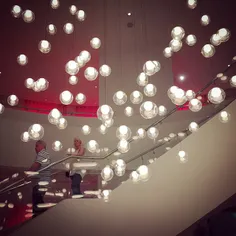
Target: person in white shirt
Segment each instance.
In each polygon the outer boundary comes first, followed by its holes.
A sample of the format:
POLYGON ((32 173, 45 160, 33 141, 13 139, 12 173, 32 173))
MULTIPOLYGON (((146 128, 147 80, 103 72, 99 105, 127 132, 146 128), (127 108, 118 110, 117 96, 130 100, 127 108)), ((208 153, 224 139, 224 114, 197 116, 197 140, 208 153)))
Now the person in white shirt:
MULTIPOLYGON (((74 195, 78 195, 82 194, 80 186, 81 184, 81 182, 85 174, 84 171, 80 170, 75 170, 73 167, 73 163, 70 163, 70 171, 67 171, 66 174, 67 177, 70 177, 71 181, 71 186, 72 194, 74 195)), ((81 140, 78 138, 74 138, 74 145, 75 151, 73 154, 73 155, 78 156, 83 156, 85 153, 85 149, 83 145, 81 140)))
MULTIPOLYGON (((49 183, 51 178, 51 169, 49 168, 47 169, 42 171, 31 180, 35 180, 34 182, 32 196, 32 201, 34 217, 43 212, 44 210, 41 209, 36 206, 39 204, 44 203, 44 198, 45 192, 40 191, 40 187, 38 183, 41 182, 45 182, 49 183)), ((46 149, 46 143, 42 140, 40 140, 36 142, 35 147, 36 156, 35 160, 32 165, 29 169, 28 171, 31 171, 36 172, 46 167, 51 164, 51 161, 50 156, 46 149)))

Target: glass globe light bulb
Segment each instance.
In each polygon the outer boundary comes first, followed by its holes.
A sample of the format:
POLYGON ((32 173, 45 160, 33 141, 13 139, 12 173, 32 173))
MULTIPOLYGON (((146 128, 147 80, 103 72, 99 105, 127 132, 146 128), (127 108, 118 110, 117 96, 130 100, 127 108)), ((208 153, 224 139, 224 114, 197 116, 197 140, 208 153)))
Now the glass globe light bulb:
POLYGON ((81 56, 77 56, 74 61, 77 63, 79 68, 80 68, 84 67, 86 63, 82 57, 81 56))
POLYGON ((99 38, 95 37, 90 40, 90 44, 93 49, 97 49, 100 48, 101 44, 101 40, 99 38))
POLYGON ((157 90, 155 85, 151 84, 147 84, 144 88, 144 94, 148 97, 152 97, 156 95, 157 90))
POLYGON ((21 140, 24 142, 29 142, 30 141, 30 137, 28 132, 23 132, 21 135, 21 140))
POLYGON ((89 81, 93 81, 97 79, 98 75, 98 71, 93 67, 87 67, 84 72, 84 74, 85 78, 89 81))
POLYGON ((55 151, 57 151, 57 152, 62 150, 63 146, 61 142, 59 141, 54 141, 52 145, 52 149, 55 151))
POLYGON ((205 26, 209 25, 210 21, 210 17, 207 15, 203 15, 201 18, 201 23, 204 27, 205 26))
POLYGON ((66 34, 72 34, 74 30, 74 28, 73 24, 70 23, 66 23, 63 28, 63 29, 66 34))
POLYGON ((115 164, 115 168, 120 167, 118 168, 125 169, 126 168, 126 164, 124 160, 122 159, 117 159, 115 164))
POLYGON ((143 100, 143 96, 141 92, 136 90, 132 92, 130 96, 130 101, 134 104, 140 104, 143 100))
POLYGON ((54 108, 55 109, 52 109, 48 115, 48 119, 51 124, 56 125, 61 117, 62 117, 62 115, 60 111, 58 109, 54 108))
POLYGON ((107 120, 111 120, 114 114, 114 113, 111 107, 107 105, 103 105, 101 106, 100 106, 97 112, 97 115, 98 119, 102 120, 103 121, 107 120))
POLYGON ((197 132, 199 129, 199 125, 195 122, 191 122, 189 125, 189 131, 193 133, 193 132, 197 132))
POLYGON ((234 76, 232 76, 230 80, 230 84, 232 87, 236 87, 236 75, 234 76))
POLYGON ((165 116, 167 114, 167 110, 165 106, 162 105, 158 107, 158 114, 161 116, 165 116))
POLYGON ((192 34, 191 34, 187 36, 186 39, 186 44, 189 46, 194 46, 196 44, 197 40, 196 36, 192 34))
POLYGON ((172 38, 175 39, 181 40, 185 35, 185 32, 183 28, 179 26, 177 26, 173 28, 171 34, 172 38))
POLYGON ((69 79, 69 83, 72 85, 76 85, 78 82, 78 78, 77 77, 73 75, 74 76, 70 76, 69 79))
POLYGON ((53 9, 57 9, 60 5, 60 4, 59 0, 51 0, 51 6, 53 9))
POLYGON ((35 18, 35 17, 34 13, 30 10, 25 10, 22 14, 22 15, 24 22, 29 23, 33 22, 35 18))
POLYGON ((144 64, 143 68, 143 72, 148 76, 151 76, 158 72, 159 71, 161 67, 159 62, 155 61, 148 61, 144 64))
POLYGON ((82 60, 86 63, 90 61, 91 59, 91 55, 88 51, 84 50, 82 51, 81 51, 79 55, 82 60))
POLYGON ((14 17, 16 18, 20 17, 22 10, 20 6, 18 5, 14 5, 12 8, 11 12, 14 17))
POLYGON ((130 144, 127 140, 123 139, 121 139, 118 144, 117 147, 119 152, 122 153, 127 153, 130 149, 130 144))
POLYGON ((201 110, 202 108, 202 102, 199 100, 195 98, 193 99, 191 99, 189 103, 189 109, 194 112, 197 112, 201 110))
POLYGON ((143 128, 139 128, 137 131, 137 133, 136 133, 138 137, 142 139, 146 137, 146 132, 143 128))
POLYGON ((215 46, 219 46, 221 43, 221 39, 219 35, 217 34, 213 34, 210 39, 211 44, 215 46))
POLYGON ((171 100, 174 104, 179 106, 185 104, 187 102, 187 98, 186 98, 184 90, 177 88, 179 89, 175 90, 175 92, 173 96, 174 96, 171 100))
POLYGON ((181 43, 183 42, 178 39, 172 39, 169 45, 169 48, 170 46, 173 52, 177 52, 181 49, 183 44, 181 43))
POLYGON ((84 125, 82 128, 82 133, 85 135, 87 135, 91 133, 91 127, 87 125, 84 125))
POLYGON ((143 71, 142 74, 141 72, 137 78, 137 84, 140 86, 144 86, 148 84, 148 77, 143 71))
POLYGON ((63 129, 67 129, 66 128, 68 124, 67 120, 63 117, 59 118, 57 123, 56 124, 57 128, 61 130, 63 129))
POLYGON ((4 105, 0 103, 0 114, 4 114, 3 113, 5 109, 4 105))
POLYGON ((89 152, 94 153, 95 153, 98 148, 99 150, 99 146, 98 143, 94 140, 90 140, 87 144, 87 148, 89 152))
POLYGON ((185 94, 186 97, 189 102, 191 99, 195 98, 196 95, 194 91, 192 90, 187 90, 185 94))
POLYGON ((51 50, 51 44, 46 40, 41 40, 39 43, 38 47, 41 52, 47 54, 45 53, 49 53, 51 50))
POLYGON ((131 117, 133 115, 134 111, 132 107, 129 106, 125 108, 124 113, 127 117, 131 117))
POLYGON ((44 137, 44 128, 39 124, 34 124, 30 126, 28 131, 30 138, 31 139, 35 140, 39 140, 42 139, 43 135, 44 137))
POLYGON ((31 89, 32 89, 34 85, 34 80, 32 78, 28 78, 24 81, 26 82, 24 83, 26 88, 31 89))
POLYGON ((187 0, 187 4, 190 9, 192 9, 196 8, 197 4, 197 0, 187 0))
POLYGON ((145 165, 141 165, 137 170, 138 175, 139 173, 140 180, 144 182, 148 180, 150 177, 150 172, 147 166, 145 165))
POLYGON ((28 63, 28 59, 26 55, 22 54, 21 54, 17 57, 17 61, 19 65, 23 66, 27 64, 28 63))
POLYGON ((230 118, 230 114, 226 111, 221 111, 219 115, 219 118, 220 122, 225 123, 229 122, 230 118))
POLYGON ((210 58, 210 57, 214 56, 215 52, 215 50, 214 46, 210 44, 205 44, 207 45, 204 45, 201 51, 202 55, 206 58, 210 58))
POLYGON ((129 177, 133 183, 138 183, 140 179, 140 176, 138 172, 136 171, 132 171, 129 177))
POLYGON ((71 5, 69 8, 70 13, 73 15, 75 15, 77 11, 77 7, 75 5, 71 5))
POLYGON ((79 93, 77 94, 75 99, 78 104, 81 105, 85 103, 86 101, 86 97, 83 93, 79 93))
POLYGON ((155 127, 150 127, 147 132, 147 136, 151 139, 156 139, 158 137, 159 133, 158 129, 155 127))
POLYGON ((79 71, 79 67, 78 63, 72 60, 71 60, 68 62, 67 63, 65 67, 65 70, 68 74, 72 76, 72 75, 76 75, 79 71))
POLYGON ((60 100, 62 104, 67 105, 71 104, 73 101, 73 96, 71 92, 67 90, 65 91, 63 91, 60 95, 60 100))
POLYGON ((82 10, 78 10, 80 11, 77 11, 76 16, 78 20, 82 22, 83 21, 84 21, 86 17, 86 13, 82 10))
POLYGON ((103 190, 101 196, 105 202, 109 202, 111 196, 111 192, 113 191, 109 190, 103 190))
POLYGON ((130 139, 132 133, 131 132, 130 128, 124 125, 121 125, 121 126, 117 128, 116 133, 116 137, 121 140, 123 139, 127 140, 130 139))
POLYGON ((178 154, 177 158, 179 161, 179 162, 184 164, 185 163, 188 161, 188 156, 186 152, 181 150, 181 151, 178 152, 178 154))
POLYGON ((40 91, 44 91, 48 88, 49 84, 49 82, 44 78, 40 78, 37 82, 36 84, 39 88, 40 91))
POLYGON ((183 89, 179 89, 178 87, 177 91, 176 89, 173 95, 173 98, 171 100, 175 105, 180 106, 186 103, 187 101, 187 97, 186 99, 185 93, 183 89))
POLYGON ((101 173, 101 175, 102 179, 106 181, 110 181, 113 177, 114 176, 114 172, 113 171, 109 165, 108 165, 104 167, 101 173))
POLYGON ((124 176, 125 172, 125 169, 121 168, 122 167, 117 166, 114 171, 117 176, 119 177, 124 176))
POLYGON ((104 120, 103 123, 107 128, 111 127, 114 123, 114 119, 107 119, 109 120, 104 120))
POLYGON ((57 29, 55 25, 51 24, 50 23, 47 27, 47 32, 51 35, 55 35, 57 31, 57 29))
POLYGON ((158 112, 158 108, 155 103, 154 103, 150 101, 147 101, 143 103, 142 104, 140 107, 140 113, 143 118, 147 119, 151 119, 157 116, 158 112))
POLYGON ((208 93, 208 99, 211 103, 215 104, 219 104, 225 100, 226 95, 224 91, 225 90, 220 89, 222 88, 215 87, 211 89, 208 93))
POLYGON ((100 75, 104 77, 108 77, 111 73, 111 68, 107 65, 102 65, 99 70, 100 75))
POLYGON ((113 99, 114 103, 117 105, 122 105, 126 103, 127 101, 127 95, 122 91, 118 91, 114 94, 113 99))
POLYGON ((170 99, 172 99, 176 96, 174 95, 178 89, 178 87, 176 86, 171 86, 168 91, 167 94, 170 99))
POLYGON ((19 100, 16 95, 10 95, 7 100, 7 101, 10 106, 14 106, 18 105, 19 101, 19 100))
POLYGON ((107 127, 103 124, 101 125, 100 126, 98 129, 101 134, 105 134, 107 131, 107 127))
POLYGON ((173 54, 172 48, 170 47, 166 47, 163 52, 163 54, 166 58, 170 58, 173 54))
POLYGON ((221 40, 221 42, 225 42, 229 40, 230 36, 230 31, 229 30, 225 28, 220 28, 222 29, 218 30, 217 34, 218 34, 221 40))

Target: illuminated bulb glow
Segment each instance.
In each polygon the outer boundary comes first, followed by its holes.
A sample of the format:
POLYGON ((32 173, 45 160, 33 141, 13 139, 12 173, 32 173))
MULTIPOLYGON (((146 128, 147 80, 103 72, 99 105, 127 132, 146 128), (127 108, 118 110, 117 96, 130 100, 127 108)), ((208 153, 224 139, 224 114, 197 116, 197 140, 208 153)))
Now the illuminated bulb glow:
POLYGON ((80 105, 84 104, 86 101, 86 97, 83 93, 79 93, 78 95, 77 93, 76 99, 75 97, 76 102, 80 105))
POLYGON ((26 23, 31 23, 34 19, 34 13, 30 10, 25 10, 22 15, 23 19, 26 23))
POLYGON ((230 83, 232 87, 236 87, 236 75, 234 76, 232 76, 230 80, 230 83))
POLYGON ((56 26, 52 24, 49 24, 47 27, 47 29, 48 33, 52 35, 56 34, 56 26))
POLYGON ((60 94, 60 100, 62 104, 67 105, 71 104, 73 100, 73 96, 70 91, 66 91, 68 90, 65 91, 60 94))
POLYGON ((187 3, 189 8, 192 9, 196 8, 197 4, 197 0, 187 0, 188 2, 187 3))
POLYGON ((196 36, 191 34, 192 35, 188 35, 186 38, 186 44, 190 46, 194 46, 196 44, 197 40, 196 36))
POLYGON ((101 44, 101 40, 99 38, 95 37, 91 39, 90 44, 92 48, 96 49, 100 48, 101 44))
POLYGON ((140 86, 144 86, 148 84, 148 77, 143 71, 142 74, 141 72, 137 78, 137 84, 140 86))
POLYGON ((227 123, 230 119, 230 114, 226 111, 221 111, 220 113, 219 120, 223 123, 227 123))
POLYGON ((175 39, 181 40, 185 35, 185 32, 183 28, 179 26, 177 26, 174 28, 173 29, 171 33, 172 38, 175 39))
POLYGON ((82 127, 82 131, 84 135, 86 135, 90 134, 91 130, 91 127, 87 125, 85 125, 82 127))
POLYGON ((75 15, 77 11, 77 7, 75 5, 71 5, 69 9, 71 14, 74 15, 75 15))
POLYGON ((76 14, 77 19, 80 21, 84 21, 86 17, 86 15, 84 11, 83 10, 79 10, 76 14))
POLYGON ((201 18, 201 23, 203 26, 207 26, 210 22, 210 19, 208 15, 203 15, 201 18))
POLYGON ((74 28, 73 24, 69 23, 66 23, 63 28, 65 33, 68 34, 72 34, 74 30, 74 28))
POLYGON ((191 122, 189 126, 189 130, 190 132, 194 132, 198 131, 199 127, 199 125, 195 122, 191 122))
POLYGON ((99 70, 100 75, 104 77, 106 77, 110 75, 111 73, 111 68, 107 65, 102 65, 99 70))
POLYGON ((15 18, 18 18, 20 15, 22 10, 20 6, 16 5, 14 5, 12 9, 12 13, 15 18))

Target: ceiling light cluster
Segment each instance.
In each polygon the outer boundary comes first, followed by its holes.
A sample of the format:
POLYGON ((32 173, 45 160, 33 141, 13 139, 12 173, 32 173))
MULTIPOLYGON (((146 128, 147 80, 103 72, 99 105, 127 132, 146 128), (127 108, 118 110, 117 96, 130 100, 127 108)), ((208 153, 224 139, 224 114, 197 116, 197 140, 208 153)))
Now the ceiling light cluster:
POLYGON ((206 58, 210 58, 210 57, 214 56, 214 55, 216 51, 214 46, 219 46, 220 44, 228 41, 231 35, 229 30, 225 28, 222 28, 218 30, 217 33, 212 35, 210 39, 211 44, 208 44, 204 45, 201 51, 202 55, 206 58))
MULTIPOLYGON (((119 140, 114 155, 118 156, 129 151, 131 141, 143 139, 147 137, 155 141, 160 134, 155 122, 154 124, 145 129, 139 128, 133 138, 131 130, 127 125, 120 125, 116 131, 116 136, 119 140)), ((196 112, 202 110, 202 103, 193 90, 189 90, 185 91, 177 86, 171 86, 167 92, 168 96, 175 105, 181 106, 188 102, 188 106, 191 111, 196 112)), ((149 82, 149 77, 154 75, 162 69, 160 62, 153 60, 149 60, 144 63, 142 71, 136 79, 138 85, 143 88, 143 92, 146 97, 152 97, 156 95, 157 89, 155 85, 149 82)), ((140 104, 139 110, 141 116, 145 119, 151 119, 157 116, 164 116, 168 115, 166 107, 162 105, 158 106, 152 101, 143 101, 143 95, 140 91, 136 90, 130 94, 130 100, 132 104, 140 104)), ((91 53, 86 50, 82 50, 74 60, 70 60, 66 63, 65 68, 66 73, 70 75, 69 82, 72 86, 78 83, 78 79, 77 75, 84 66, 92 60, 91 53)), ((170 33, 172 38, 168 46, 164 49, 163 53, 166 58, 170 57, 175 53, 181 50, 186 31, 180 26, 175 26, 170 33)), ((222 28, 215 34, 210 39, 211 44, 207 44, 202 47, 201 53, 206 58, 212 57, 215 53, 215 47, 226 41, 230 38, 230 33, 228 29, 222 28)), ((114 122, 114 111, 108 104, 102 104, 97 111, 97 117, 102 123, 97 130, 104 135, 114 122)), ((114 175, 122 177, 125 173, 127 165, 123 159, 119 159, 102 168, 101 176, 106 183, 112 179, 114 175)), ((111 68, 106 63, 99 68, 95 68, 91 66, 87 66, 84 71, 84 77, 89 81, 95 81, 99 76, 108 77, 111 73, 111 68)), ((21 134, 21 139, 24 143, 30 140, 40 140, 44 135, 44 129, 42 125, 38 124, 32 124, 29 129, 21 134)), ((55 125, 60 129, 65 129, 67 126, 67 121, 58 109, 53 108, 48 115, 48 119, 51 124, 55 125)), ((130 178, 134 183, 147 181, 150 177, 150 171, 148 167, 143 164, 130 174, 130 178)), ((46 79, 41 78, 35 82, 31 77, 25 80, 25 88, 32 89, 36 92, 45 91, 48 87, 49 83, 46 79)), ((208 100, 213 104, 219 104, 224 101, 226 95, 223 89, 214 86, 208 93, 208 100)), ((22 16, 23 20, 28 23, 33 21, 35 17, 34 13, 30 10, 22 11, 21 6, 15 5, 12 9, 12 15, 16 18, 22 16)), ((108 152, 109 148, 100 148, 97 140, 90 140, 86 145, 87 150, 92 153, 108 152)), ((113 96, 113 102, 119 106, 124 105, 128 100, 127 94, 123 91, 118 90, 113 96)), ((80 21, 84 21, 86 17, 84 10, 78 10, 74 4, 69 7, 69 12, 80 21)), ((74 96, 70 91, 66 90, 60 94, 60 100, 62 104, 69 105, 73 102, 74 96)), ((41 40, 38 45, 38 49, 45 54, 51 52, 51 45, 49 41, 45 40, 41 40)), ((89 42, 92 49, 98 50, 101 46, 101 40, 97 37, 93 37, 89 42)), ((168 142, 176 137, 182 138, 185 137, 185 133, 178 133, 178 135, 171 133, 168 137, 158 140, 161 143, 168 142)), ((186 45, 193 46, 197 43, 197 39, 195 35, 190 34, 185 38, 186 45)), ((75 25, 68 22, 63 27, 65 34, 72 34, 75 30, 75 25)), ((188 162, 188 154, 182 150, 178 152, 177 158, 182 163, 188 162)), ((230 114, 223 110, 219 115, 219 120, 223 123, 230 121, 230 114)), ((75 100, 80 106, 86 102, 86 96, 82 93, 78 93, 75 97, 75 100)), ((20 100, 14 95, 10 95, 7 100, 8 104, 12 106, 16 106, 20 100)), ((17 58, 18 64, 23 66, 28 63, 27 55, 21 54, 17 58)), ((52 147, 53 151, 61 151, 63 147, 62 143, 58 140, 53 142, 52 147)), ((55 25, 49 24, 46 28, 47 32, 52 35, 56 35, 57 29, 55 25)), ((189 124, 188 130, 193 133, 199 130, 199 126, 195 121, 189 124)), ((201 24, 205 26, 210 23, 210 18, 207 14, 201 17, 201 24)), ((125 115, 129 117, 133 115, 134 111, 133 107, 127 106, 124 110, 125 115)), ((108 200, 111 194, 111 190, 105 190, 100 193, 104 200, 108 200)), ((88 136, 91 132, 91 127, 85 124, 82 128, 82 133, 88 136)), ((196 8, 197 4, 197 0, 187 0, 187 4, 190 9, 196 8)), ((59 0, 51 0, 50 4, 53 9, 58 9, 60 5, 59 0)), ((230 81, 231 86, 236 87, 236 78, 234 75, 230 81)), ((66 153, 75 154, 75 148, 69 148, 66 153)), ((0 115, 4 110, 4 106, 0 103, 0 115)), ((88 163, 87 167, 94 167, 97 163, 88 163)), ((80 169, 82 163, 77 162, 75 166, 80 169)), ((86 162, 82 164, 86 167, 86 162)), ((166 150, 170 150, 169 146, 166 150)))
POLYGON ((49 82, 44 78, 40 78, 36 81, 35 81, 31 78, 27 78, 24 83, 26 88, 31 89, 35 92, 41 92, 47 90, 49 86, 49 82))

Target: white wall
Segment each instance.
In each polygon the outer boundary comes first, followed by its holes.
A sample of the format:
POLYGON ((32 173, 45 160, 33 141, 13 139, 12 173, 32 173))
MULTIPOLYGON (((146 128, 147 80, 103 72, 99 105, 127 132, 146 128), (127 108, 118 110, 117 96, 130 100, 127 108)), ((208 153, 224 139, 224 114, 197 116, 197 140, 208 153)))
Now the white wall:
POLYGON ((235 135, 236 127, 236 101, 225 110, 229 111, 232 117, 231 122, 227 124, 223 124, 219 122, 218 117, 213 118, 200 129, 198 133, 190 136, 181 143, 165 154, 149 167, 153 176, 148 182, 135 185, 129 181, 124 183, 112 193, 112 199, 110 203, 106 204, 100 201, 84 200, 67 200, 24 227, 16 235, 23 235, 30 232, 36 236, 54 234, 58 235, 86 233, 88 235, 149 235, 174 236, 189 226, 221 203, 235 193, 236 189, 235 181, 236 179, 236 173, 235 169, 236 163, 235 149, 236 141, 235 135), (179 164, 176 159, 176 154, 180 149, 184 149, 189 154, 189 162, 186 164, 179 164), (44 225, 38 231, 39 225, 44 225))
MULTIPOLYGON (((73 145, 73 138, 76 136, 81 136, 81 138, 85 144, 91 139, 95 139, 99 144, 101 148, 107 147, 111 150, 115 149, 118 142, 115 134, 118 126, 124 124, 129 126, 132 131, 132 136, 136 135, 137 129, 141 127, 145 128, 154 121, 161 118, 160 117, 150 120, 146 120, 138 116, 129 118, 121 117, 116 117, 114 126, 108 129, 108 133, 105 135, 100 134, 97 129, 101 123, 98 119, 90 118, 66 117, 68 121, 68 127, 64 130, 58 130, 56 126, 51 125, 48 121, 47 115, 18 111, 10 109, 6 109, 4 113, 0 117, 0 165, 8 166, 25 167, 29 166, 35 157, 34 146, 35 142, 31 141, 28 143, 23 143, 20 139, 20 135, 30 127, 33 123, 38 123, 43 125, 45 132, 43 139, 47 142, 49 151, 53 161, 59 160, 64 155, 64 151, 73 145), (56 139, 62 142, 64 149, 60 152, 54 152, 51 147, 52 144, 56 139), (81 127, 86 124, 92 127, 92 133, 86 136, 81 134, 81 127)), ((160 132, 160 139, 172 132, 177 132, 181 131, 187 127, 190 121, 202 119, 204 116, 212 111, 213 107, 205 107, 202 113, 197 114, 187 111, 178 112, 166 120, 165 123, 158 127, 160 132)), ((121 157, 126 160, 143 151, 155 145, 150 139, 146 138, 146 139, 131 144, 131 150, 126 154, 121 157)), ((110 160, 117 157, 112 156, 110 160)), ((104 166, 102 162, 100 166, 104 166)))

